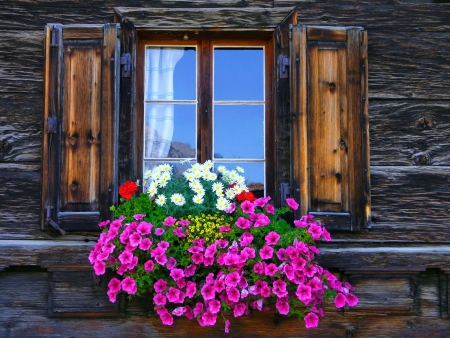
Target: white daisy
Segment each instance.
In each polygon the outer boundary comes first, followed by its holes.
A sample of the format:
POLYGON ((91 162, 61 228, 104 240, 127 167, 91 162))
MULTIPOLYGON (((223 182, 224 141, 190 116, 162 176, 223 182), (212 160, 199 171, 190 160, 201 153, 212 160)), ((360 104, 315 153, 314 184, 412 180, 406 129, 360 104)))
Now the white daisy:
POLYGON ((186 201, 185 200, 184 196, 178 193, 176 193, 171 196, 171 201, 175 204, 179 206, 180 206, 184 205, 186 201))
POLYGON ((238 166, 237 165, 236 169, 238 172, 243 173, 244 173, 244 169, 242 167, 238 166))
POLYGON ((166 202, 166 197, 163 195, 158 195, 155 200, 155 203, 159 205, 159 206, 163 206, 166 202))
POLYGON ((170 172, 166 171, 165 171, 161 173, 161 178, 165 180, 170 180, 171 177, 170 172))
POLYGON ((225 194, 227 198, 231 199, 235 197, 235 195, 236 195, 234 190, 229 188, 227 190, 226 188, 225 194))
POLYGON ((197 204, 202 204, 203 202, 203 195, 200 195, 198 194, 193 197, 193 202, 197 204))
POLYGON ((221 173, 227 172, 226 171, 226 167, 222 165, 218 167, 218 171, 221 173))
POLYGON ((154 187, 150 186, 148 189, 148 191, 147 191, 150 197, 155 196, 153 195, 157 194, 157 190, 158 191, 156 187, 154 187))

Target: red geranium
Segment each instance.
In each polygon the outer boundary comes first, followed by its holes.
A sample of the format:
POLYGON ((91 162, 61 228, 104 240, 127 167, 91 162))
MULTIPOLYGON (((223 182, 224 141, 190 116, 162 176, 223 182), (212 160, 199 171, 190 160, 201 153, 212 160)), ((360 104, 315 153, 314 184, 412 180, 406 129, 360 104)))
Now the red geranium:
POLYGON ((237 195, 236 194, 236 199, 240 202, 248 201, 253 202, 257 199, 256 198, 252 192, 250 192, 242 191, 242 192, 237 195))
POLYGON ((136 183, 131 181, 127 181, 119 187, 119 195, 124 198, 128 200, 131 199, 132 195, 138 190, 138 187, 136 183))

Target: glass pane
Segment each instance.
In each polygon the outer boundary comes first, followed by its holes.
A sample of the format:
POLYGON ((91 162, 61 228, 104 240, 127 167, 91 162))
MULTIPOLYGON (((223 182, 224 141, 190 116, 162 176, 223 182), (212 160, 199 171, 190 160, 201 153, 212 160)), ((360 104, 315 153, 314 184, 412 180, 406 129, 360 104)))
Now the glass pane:
POLYGON ((256 48, 252 49, 246 48, 214 48, 214 101, 241 100, 253 100, 260 101, 264 100, 264 54, 262 48, 256 48))
POLYGON ((239 159, 237 158, 250 159, 264 159, 264 105, 214 105, 214 158, 239 159))
POLYGON ((196 100, 196 52, 195 48, 177 47, 146 47, 146 63, 145 100, 196 100))
POLYGON ((196 104, 145 104, 144 152, 145 158, 196 158, 196 104))

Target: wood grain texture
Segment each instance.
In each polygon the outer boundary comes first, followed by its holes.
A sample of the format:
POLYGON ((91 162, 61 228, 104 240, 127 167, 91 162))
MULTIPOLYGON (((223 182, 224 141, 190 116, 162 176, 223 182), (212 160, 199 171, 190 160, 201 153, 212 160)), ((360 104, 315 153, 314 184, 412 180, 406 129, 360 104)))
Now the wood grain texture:
POLYGON ((420 166, 450 166, 450 101, 398 100, 370 100, 370 126, 371 160, 371 166, 384 166, 388 165, 405 166, 415 165, 420 166))

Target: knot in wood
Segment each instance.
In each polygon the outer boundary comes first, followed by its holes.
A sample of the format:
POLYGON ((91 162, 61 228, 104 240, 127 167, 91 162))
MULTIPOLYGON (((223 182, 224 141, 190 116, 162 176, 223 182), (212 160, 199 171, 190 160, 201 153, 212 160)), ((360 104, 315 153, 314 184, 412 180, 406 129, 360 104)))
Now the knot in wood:
POLYGON ((74 144, 75 146, 78 140, 78 135, 74 134, 76 135, 73 135, 69 137, 69 141, 70 145, 74 146, 74 144))
POLYGON ((413 155, 414 166, 415 165, 430 165, 431 163, 431 156, 429 152, 423 152, 413 155))
POLYGON ((76 190, 78 186, 78 182, 74 181, 76 182, 74 182, 69 186, 72 191, 75 191, 76 190))
POLYGON ((430 119, 425 117, 421 117, 423 118, 419 118, 415 123, 415 125, 417 128, 424 129, 430 128, 432 124, 430 119))

